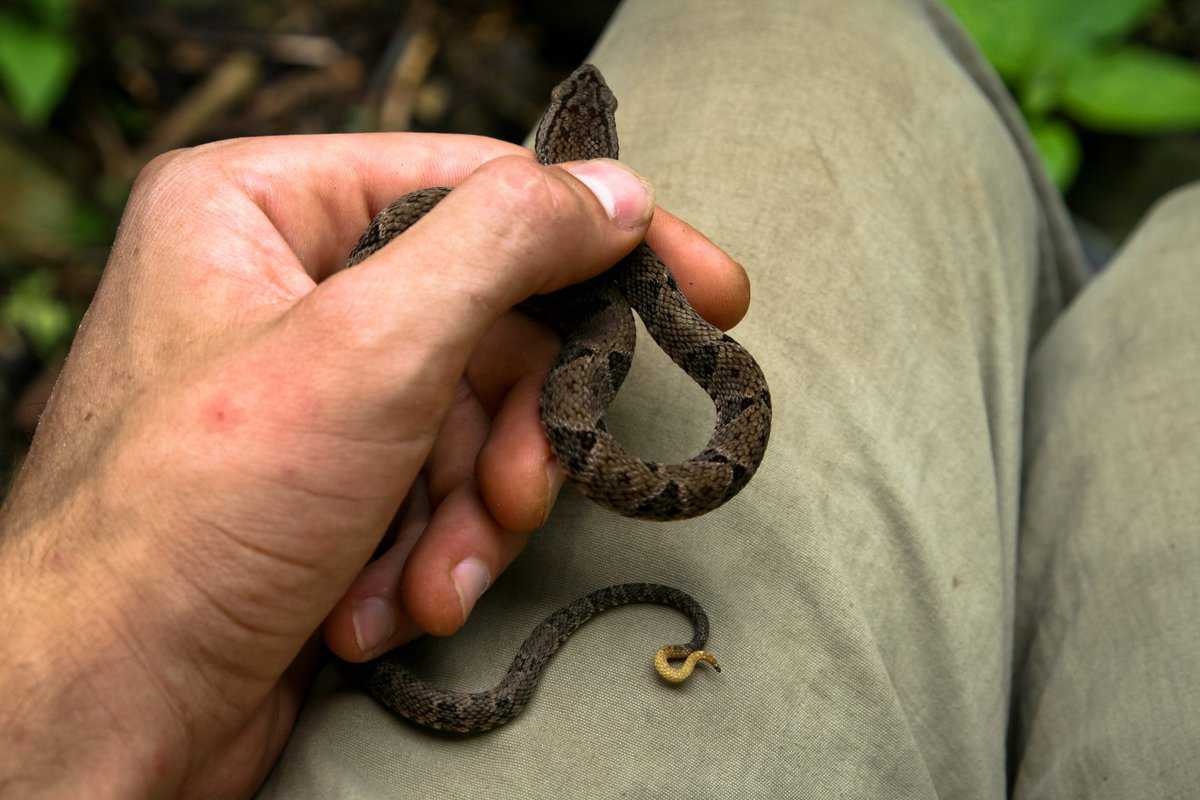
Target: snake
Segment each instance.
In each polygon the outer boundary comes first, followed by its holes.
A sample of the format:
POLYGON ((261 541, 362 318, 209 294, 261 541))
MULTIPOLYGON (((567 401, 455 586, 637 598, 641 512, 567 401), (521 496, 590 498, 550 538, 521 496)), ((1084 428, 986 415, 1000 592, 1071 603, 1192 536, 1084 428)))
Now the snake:
MULTIPOLYGON (((558 463, 578 490, 591 500, 626 517, 657 521, 693 519, 726 503, 748 483, 764 457, 771 427, 771 398, 763 372, 747 350, 696 312, 663 262, 644 241, 598 277, 522 302, 516 308, 556 331, 563 343, 543 385, 538 405, 543 429, 558 463), (625 449, 607 428, 606 413, 631 367, 636 339, 634 310, 655 342, 710 398, 716 411, 713 431, 703 450, 683 463, 645 461, 625 449)), ((580 626, 607 609, 634 603, 660 604, 680 611, 692 621, 693 637, 688 644, 661 647, 653 659, 659 676, 672 684, 685 680, 700 662, 720 671, 715 657, 705 649, 709 631, 708 617, 698 602, 681 589, 654 583, 627 583, 599 589, 554 612, 530 633, 497 687, 475 693, 435 687, 412 673, 395 651, 367 663, 346 665, 352 679, 391 712, 420 726, 454 734, 478 734, 509 722, 524 710, 550 658, 580 626)), ((617 159, 616 98, 596 66, 583 64, 552 90, 550 102, 535 130, 534 155, 543 166, 596 158, 617 159)), ((368 258, 430 211, 452 190, 444 186, 411 191, 376 214, 347 259, 347 269, 368 258)))

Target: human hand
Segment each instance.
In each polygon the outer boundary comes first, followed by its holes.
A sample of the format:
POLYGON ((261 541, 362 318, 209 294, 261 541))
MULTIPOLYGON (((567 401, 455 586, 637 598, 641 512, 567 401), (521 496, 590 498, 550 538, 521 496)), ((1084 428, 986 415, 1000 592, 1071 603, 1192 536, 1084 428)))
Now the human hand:
POLYGON ((562 169, 537 165, 522 148, 475 137, 384 134, 229 141, 170 154, 148 166, 135 187, 104 277, 0 521, 0 727, 9 743, 0 756, 0 788, 52 794, 230 796, 252 792, 282 749, 316 662, 318 627, 335 654, 362 661, 425 632, 446 635, 461 626, 481 590, 507 566, 548 513, 561 480, 539 425, 536 396, 558 346, 551 333, 509 309, 520 300, 597 274, 647 236, 702 314, 724 328, 738 321, 749 301, 742 269, 691 228, 658 210, 636 178, 609 165, 587 162, 562 169), (459 188, 410 231, 350 271, 339 267, 373 213, 403 193, 432 184, 459 188), (612 220, 586 185, 606 184, 618 212, 612 220), (406 496, 395 540, 368 565, 406 496))

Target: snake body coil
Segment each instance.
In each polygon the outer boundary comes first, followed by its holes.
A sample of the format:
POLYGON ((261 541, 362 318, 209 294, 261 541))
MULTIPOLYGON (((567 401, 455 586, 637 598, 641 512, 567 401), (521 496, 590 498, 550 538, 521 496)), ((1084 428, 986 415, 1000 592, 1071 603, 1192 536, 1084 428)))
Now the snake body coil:
MULTIPOLYGON (((663 263, 644 242, 607 272, 591 280, 523 303, 519 308, 554 328, 563 339, 562 349, 544 384, 540 404, 543 427, 558 461, 575 485, 589 498, 627 517, 664 521, 692 518, 722 505, 746 485, 762 460, 770 434, 771 398, 760 367, 745 349, 696 313, 663 263), (713 399, 717 421, 707 446, 693 458, 675 465, 645 461, 627 452, 609 432, 604 417, 632 362, 636 331, 631 310, 635 310, 656 342, 713 399)), ((538 626, 522 646, 506 677, 492 690, 470 694, 440 690, 416 678, 392 654, 353 670, 375 698, 406 719, 440 730, 467 733, 484 731, 511 720, 526 704, 547 661, 573 631, 601 610, 626 603, 657 603, 677 608, 692 618, 696 635, 691 643, 660 650, 660 674, 669 681, 680 675, 666 664, 668 658, 684 658, 705 646, 707 619, 697 602, 679 590, 655 584, 628 584, 600 589, 560 610, 538 626)), ((538 125, 534 152, 542 164, 617 156, 616 100, 595 66, 583 65, 553 90, 550 104, 538 125)), ((450 192, 448 188, 431 188, 410 193, 376 215, 348 259, 348 267, 362 261, 412 225, 450 192)), ((715 666, 711 655, 696 656, 715 666)))

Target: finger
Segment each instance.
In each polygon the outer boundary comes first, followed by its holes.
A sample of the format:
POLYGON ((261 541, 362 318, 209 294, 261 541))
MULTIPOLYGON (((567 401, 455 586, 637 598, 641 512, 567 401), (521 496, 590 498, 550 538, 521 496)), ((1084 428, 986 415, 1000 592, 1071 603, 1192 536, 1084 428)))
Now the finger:
POLYGON ((180 161, 219 165, 221 174, 238 183, 241 190, 262 210, 316 282, 340 268, 374 214, 399 197, 421 187, 458 185, 484 162, 503 156, 530 155, 523 147, 485 137, 441 134, 395 133, 364 133, 234 139, 205 145, 163 159, 156 169, 166 164, 180 170, 180 161))
MULTIPOLYGON (((493 517, 507 530, 529 532, 543 525, 565 479, 541 428, 539 401, 542 382, 558 351, 558 339, 542 326, 521 315, 505 315, 482 340, 467 370, 472 387, 494 418, 488 440, 479 455, 476 472, 482 498, 493 517)), ((650 231, 659 230, 655 239, 682 288, 700 313, 720 327, 731 327, 744 313, 750 296, 745 271, 704 236, 659 207, 650 231)))
POLYGON ((518 312, 503 315, 481 341, 472 355, 467 368, 467 377, 473 392, 490 415, 494 417, 511 388, 527 375, 544 373, 553 363, 560 349, 559 338, 549 328, 518 312))
POLYGON ((358 420, 373 427, 412 424, 426 432, 439 424, 453 389, 478 341, 506 310, 532 294, 557 289, 600 272, 633 248, 644 235, 653 206, 649 191, 637 176, 609 160, 576 165, 578 178, 558 168, 545 167, 525 158, 500 158, 485 164, 420 221, 365 261, 328 279, 292 309, 293 329, 302 339, 293 344, 353 382, 325 375, 321 387, 342 393, 352 385, 358 420), (583 181, 599 186, 595 195, 583 181))
POLYGON ((414 482, 396 528, 396 536, 380 556, 365 567, 327 617, 323 625, 324 638, 330 649, 342 659, 353 662, 364 661, 417 637, 423 632, 406 613, 400 599, 400 582, 406 561, 429 523, 431 512, 426 481, 422 476, 414 482))
MULTIPOLYGON (((695 309, 711 323, 723 329, 731 328, 743 317, 748 307, 750 294, 748 277, 741 266, 691 226, 659 207, 656 211, 646 238, 668 266, 695 309)), ((495 415, 508 391, 521 379, 532 372, 544 372, 552 364, 560 345, 557 336, 544 326, 519 313, 510 313, 502 316, 481 340, 470 361, 467 374, 473 391, 489 414, 495 415)))
POLYGON ((540 165, 527 158, 509 157, 488 162, 414 226, 354 269, 338 276, 333 294, 344 285, 365 293, 381 311, 396 309, 399 299, 414 305, 427 298, 436 310, 453 312, 449 318, 464 318, 473 341, 509 308, 533 294, 552 291, 594 275, 615 263, 644 237, 653 207, 649 189, 635 173, 613 161, 601 160, 570 165, 573 171, 540 165))
MULTIPOLYGON (((347 660, 358 661, 374 657, 415 637, 421 630, 412 620, 397 592, 408 556, 420 535, 434 536, 434 549, 448 541, 437 534, 441 523, 430 526, 429 505, 437 508, 445 497, 460 489, 473 492, 476 455, 487 436, 490 421, 464 380, 430 454, 425 473, 428 477, 428 492, 417 495, 418 505, 425 513, 420 519, 420 534, 414 539, 401 535, 396 544, 368 566, 351 587, 343 604, 351 606, 351 614, 331 615, 326 637, 332 648, 347 660)), ((500 559, 488 557, 497 550, 491 540, 496 535, 497 525, 480 503, 464 504, 477 510, 454 517, 455 535, 448 545, 475 554, 476 561, 487 564, 488 576, 497 574, 510 562, 516 551, 500 559)), ((478 584, 460 576, 460 602, 478 584)), ((436 554, 425 559, 436 561, 436 554)))
POLYGON ((511 390, 494 420, 491 434, 479 454, 477 471, 480 493, 488 510, 504 529, 519 532, 531 532, 545 523, 566 477, 557 462, 542 429, 538 406, 545 372, 529 374, 511 390))
MULTIPOLYGON (((467 370, 473 390, 494 418, 489 439, 478 457, 477 474, 481 495, 490 513, 504 529, 529 533, 544 524, 565 478, 542 432, 538 400, 544 375, 557 354, 558 341, 548 330, 521 315, 503 316, 481 342, 467 370)), ((702 235, 667 212, 657 208, 652 230, 660 223, 659 246, 675 264, 669 264, 691 302, 716 325, 731 326, 743 315, 748 298, 748 283, 741 267, 702 235)))
POLYGON ((528 541, 529 536, 504 530, 490 516, 473 484, 465 484, 454 490, 434 512, 429 525, 409 557, 401 582, 401 594, 404 606, 413 621, 428 633, 440 636, 452 634, 464 623, 479 597, 511 562, 528 541))
POLYGON ((492 417, 486 441, 479 453, 474 466, 480 494, 491 516, 506 530, 527 533, 543 525, 566 476, 557 465, 541 426, 539 400, 546 373, 559 351, 558 337, 548 329, 524 315, 514 313, 502 317, 483 340, 473 355, 467 372, 474 394, 480 398, 492 417))
POLYGON ((706 237, 694 228, 660 207, 656 209, 651 225, 646 235, 646 241, 669 269, 691 304, 706 320, 723 330, 731 328, 743 318, 749 307, 751 286, 745 269, 706 237))
POLYGON ((477 456, 488 435, 491 420, 474 394, 467 380, 463 379, 459 383, 452 403, 439 432, 424 469, 429 478, 429 491, 431 503, 435 507, 458 486, 474 479, 475 464, 477 456))

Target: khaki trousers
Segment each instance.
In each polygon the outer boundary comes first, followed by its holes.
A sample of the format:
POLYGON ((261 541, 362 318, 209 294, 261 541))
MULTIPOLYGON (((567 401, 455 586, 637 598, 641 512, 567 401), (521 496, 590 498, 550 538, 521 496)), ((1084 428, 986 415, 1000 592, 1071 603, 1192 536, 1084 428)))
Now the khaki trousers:
MULTIPOLYGON (((401 722, 326 672, 262 798, 440 798, 1195 797, 1200 780, 1200 190, 1181 191, 1161 203, 1111 265, 1090 284, 1060 200, 1043 175, 1016 111, 994 76, 942 8, 915 0, 627 0, 592 55, 618 96, 623 159, 655 182, 660 203, 704 231, 749 269, 753 283, 752 311, 734 334, 759 359, 771 385, 777 418, 766 462, 744 493, 715 513, 684 523, 658 524, 619 519, 566 489, 549 525, 483 599, 461 634, 412 648, 415 668, 450 687, 476 689, 495 684, 528 631, 552 610, 599 586, 626 581, 661 581, 688 590, 709 610, 723 673, 701 672, 679 689, 658 683, 649 664, 656 647, 691 636, 687 622, 669 609, 628 606, 586 625, 556 656, 525 715, 494 733, 463 740, 432 736, 401 722)), ((705 442, 713 414, 705 396, 643 336, 635 367, 611 415, 615 432, 651 458, 687 457, 705 442)))

